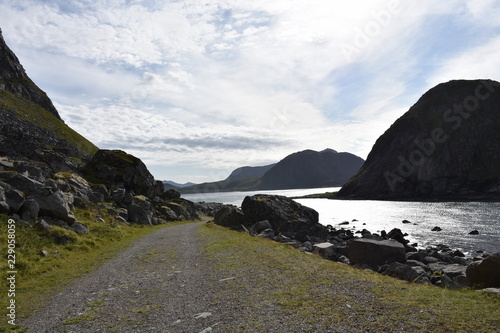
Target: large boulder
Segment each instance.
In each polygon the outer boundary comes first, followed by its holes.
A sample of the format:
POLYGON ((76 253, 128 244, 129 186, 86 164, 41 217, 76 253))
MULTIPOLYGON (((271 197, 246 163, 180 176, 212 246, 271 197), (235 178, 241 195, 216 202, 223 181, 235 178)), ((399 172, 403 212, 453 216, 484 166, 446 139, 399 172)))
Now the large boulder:
POLYGON ((73 203, 73 197, 70 193, 65 193, 59 190, 54 190, 48 187, 42 187, 35 193, 30 196, 29 199, 33 199, 39 206, 39 216, 48 216, 60 219, 66 222, 71 225, 77 220, 71 211, 73 203))
POLYGON ((383 265, 381 264, 396 262, 406 262, 406 253, 405 248, 402 244, 395 240, 354 239, 348 246, 348 256, 351 264, 364 264, 374 266, 383 265))
POLYGON ((133 199, 131 204, 127 207, 128 217, 130 221, 134 223, 148 225, 152 225, 154 221, 153 218, 153 214, 151 202, 144 196, 137 196, 133 198, 133 199))
POLYGON ((313 236, 327 229, 319 224, 319 215, 315 210, 304 206, 287 197, 274 195, 259 194, 245 197, 241 207, 248 225, 252 225, 258 221, 268 220, 275 232, 290 235, 301 232, 305 232, 313 236))
POLYGON ((214 221, 216 224, 235 230, 239 230, 243 229, 242 226, 249 227, 243 213, 240 209, 235 206, 231 205, 225 205, 215 214, 214 221))
POLYGON ((4 182, 0 182, 0 188, 4 189, 0 191, 0 209, 5 213, 14 213, 18 211, 25 201, 25 197, 22 192, 18 190, 12 186, 4 182))
POLYGON ((475 287, 483 288, 494 287, 500 287, 500 251, 489 256, 483 260, 479 262, 475 262, 469 265, 466 270, 466 275, 468 279, 470 286, 475 287))
POLYGON ((153 176, 141 160, 120 150, 98 150, 97 152, 87 164, 83 171, 84 177, 92 183, 118 186, 122 184, 127 191, 132 191, 136 195, 143 195, 149 198, 152 198, 160 194, 160 189, 153 176))

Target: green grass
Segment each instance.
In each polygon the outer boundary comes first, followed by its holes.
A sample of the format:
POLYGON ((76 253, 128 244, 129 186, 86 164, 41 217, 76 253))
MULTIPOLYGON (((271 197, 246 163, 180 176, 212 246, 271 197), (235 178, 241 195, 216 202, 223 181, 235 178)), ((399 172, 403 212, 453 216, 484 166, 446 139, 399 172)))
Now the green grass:
MULTIPOLYGON (((6 109, 15 112, 19 118, 52 133, 57 137, 66 141, 79 149, 85 154, 91 156, 99 149, 88 140, 72 129, 62 121, 57 118, 39 105, 33 102, 28 99, 17 96, 11 92, 6 90, 0 90, 0 110, 2 103, 6 109)), ((50 147, 56 149, 58 147, 50 147)))
MULTIPOLYGON (((259 313, 259 305, 265 304, 267 311, 279 311, 281 316, 285 315, 290 327, 308 322, 325 330, 339 324, 349 322, 353 331, 381 331, 429 332, 497 332, 500 325, 500 296, 472 290, 451 290, 431 286, 408 283, 368 271, 364 271, 309 255, 303 254, 296 250, 279 243, 222 228, 209 223, 206 227, 199 228, 199 233, 205 241, 204 251, 213 264, 227 276, 238 277, 227 284, 231 289, 225 292, 230 296, 234 292, 236 298, 245 295, 247 311, 255 316, 259 313)), ((252 328, 255 323, 251 317, 247 318, 248 325, 238 328, 243 332, 252 328)))
MULTIPOLYGON (((95 208, 89 207, 85 209, 79 209, 75 211, 77 219, 89 227, 90 233, 83 235, 79 235, 72 231, 58 227, 48 231, 42 231, 27 227, 17 227, 15 235, 16 245, 16 309, 17 319, 28 316, 71 282, 74 278, 92 271, 106 260, 112 258, 117 252, 126 248, 134 241, 164 227, 182 223, 178 222, 155 226, 132 225, 128 226, 120 223, 113 223, 112 218, 95 208), (61 244, 57 240, 62 238, 70 239, 71 243, 61 244), (105 222, 95 222, 98 213, 104 218, 105 222), (41 250, 49 252, 46 256, 41 255, 41 250)), ((0 263, 0 269, 2 281, 1 295, 7 294, 7 263, 7 226, 8 216, 0 215, 0 236, 2 259, 0 263)), ((18 332, 7 324, 7 320, 2 319, 0 323, 0 332, 18 332)), ((6 318, 6 309, 8 299, 2 296, 0 303, 1 308, 0 313, 1 318, 6 318)), ((86 318, 74 318, 71 320, 90 320, 86 318)), ((90 304, 90 308, 99 304, 90 304)))

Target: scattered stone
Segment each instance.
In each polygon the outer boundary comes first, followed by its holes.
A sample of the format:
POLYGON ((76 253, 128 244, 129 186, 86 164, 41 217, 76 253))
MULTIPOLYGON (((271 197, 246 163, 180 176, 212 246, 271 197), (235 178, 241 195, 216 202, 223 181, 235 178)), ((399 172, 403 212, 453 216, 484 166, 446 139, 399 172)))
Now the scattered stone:
POLYGON ((409 224, 412 222, 410 221, 405 219, 405 220, 402 221, 403 224, 409 224))
POLYGON ((469 235, 479 235, 479 231, 478 230, 474 230, 470 232, 469 231, 469 235))
POLYGON ((442 228, 438 227, 440 226, 436 226, 430 230, 436 232, 442 231, 442 228))
POLYGON ((85 224, 79 223, 75 223, 70 226, 70 229, 74 231, 78 234, 81 235, 89 233, 89 229, 88 228, 85 224))
POLYGON ((212 313, 208 312, 203 312, 195 315, 195 319, 204 319, 209 317, 212 316, 212 313))
POLYGON ((43 250, 38 253, 42 256, 44 256, 44 257, 49 255, 49 252, 45 250, 43 250))

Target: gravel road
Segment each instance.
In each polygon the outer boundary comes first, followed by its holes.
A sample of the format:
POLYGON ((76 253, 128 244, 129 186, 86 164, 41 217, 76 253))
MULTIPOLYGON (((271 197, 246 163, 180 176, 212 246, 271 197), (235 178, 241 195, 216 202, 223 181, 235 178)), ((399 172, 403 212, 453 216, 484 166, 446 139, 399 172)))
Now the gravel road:
POLYGON ((52 302, 36 313, 20 322, 21 326, 28 327, 28 333, 87 332, 211 332, 215 330, 227 311, 231 310, 225 302, 220 302, 217 285, 228 281, 228 277, 209 269, 200 252, 196 229, 202 222, 167 227, 135 242, 132 246, 107 262, 97 270, 76 280, 73 284, 54 298, 52 302))

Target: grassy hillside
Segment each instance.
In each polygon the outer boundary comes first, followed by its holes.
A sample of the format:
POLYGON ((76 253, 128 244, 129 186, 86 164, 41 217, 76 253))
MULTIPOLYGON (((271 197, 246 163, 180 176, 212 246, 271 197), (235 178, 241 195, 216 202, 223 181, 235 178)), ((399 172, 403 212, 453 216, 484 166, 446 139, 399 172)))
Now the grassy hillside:
POLYGON ((62 121, 46 110, 39 105, 27 99, 6 90, 0 90, 0 112, 15 115, 21 120, 34 127, 38 127, 46 132, 46 136, 53 136, 60 141, 68 144, 78 149, 85 155, 91 156, 97 151, 97 147, 84 137, 72 129, 62 121))

